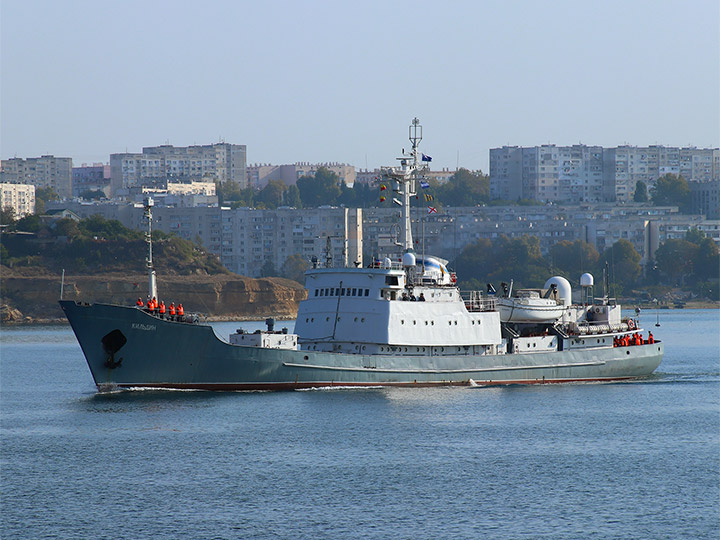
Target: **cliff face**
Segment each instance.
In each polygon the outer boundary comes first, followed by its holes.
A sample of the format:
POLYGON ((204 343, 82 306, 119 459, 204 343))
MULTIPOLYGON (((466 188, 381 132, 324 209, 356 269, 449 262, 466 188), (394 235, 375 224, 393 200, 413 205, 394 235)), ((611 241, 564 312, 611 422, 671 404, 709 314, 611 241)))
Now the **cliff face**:
MULTIPOLYGON (((280 278, 268 278, 254 279, 236 275, 158 276, 159 301, 183 303, 186 313, 195 312, 218 318, 263 318, 267 317, 294 318, 297 312, 298 304, 306 295, 304 288, 296 282, 280 278)), ((65 318, 57 302, 60 296, 61 276, 25 276, 3 269, 0 303, 21 312, 23 318, 44 319, 65 318)), ((147 275, 103 275, 92 276, 65 276, 63 298, 69 300, 134 305, 138 297, 145 299, 147 292, 147 275)), ((17 320, 17 313, 13 318, 17 320)))

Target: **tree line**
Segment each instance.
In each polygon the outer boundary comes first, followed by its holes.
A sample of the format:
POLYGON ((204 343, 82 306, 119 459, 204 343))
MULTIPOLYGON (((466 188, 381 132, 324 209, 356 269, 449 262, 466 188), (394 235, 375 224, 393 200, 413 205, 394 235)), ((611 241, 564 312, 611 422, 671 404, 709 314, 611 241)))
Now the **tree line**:
POLYGON ((586 272, 592 273, 596 279, 596 287, 602 284, 603 269, 607 269, 612 286, 609 293, 613 295, 631 295, 634 289, 645 289, 658 296, 672 287, 681 287, 702 297, 720 301, 720 256, 716 243, 697 229, 690 229, 684 239, 668 240, 657 249, 654 260, 644 270, 641 265, 641 256, 627 240, 622 239, 600 254, 592 244, 579 240, 557 242, 546 256, 541 255, 539 239, 533 236, 510 238, 504 235, 495 240, 481 239, 466 247, 451 264, 462 280, 460 288, 482 290, 488 282, 496 286, 502 281, 513 280, 517 287, 541 287, 550 276, 561 275, 577 286, 581 275, 586 272))

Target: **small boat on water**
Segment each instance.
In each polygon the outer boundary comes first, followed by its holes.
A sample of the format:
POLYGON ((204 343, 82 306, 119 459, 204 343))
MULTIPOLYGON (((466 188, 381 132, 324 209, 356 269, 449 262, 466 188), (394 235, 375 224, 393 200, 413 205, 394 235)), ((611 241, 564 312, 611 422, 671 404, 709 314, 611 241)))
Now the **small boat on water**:
MULTIPOLYGON (((217 336, 212 327, 188 316, 166 317, 137 306, 59 301, 81 346, 97 388, 101 390, 120 388, 161 388, 223 390, 258 390, 311 388, 334 386, 401 386, 526 384, 579 381, 611 381, 650 375, 662 361, 663 345, 650 334, 646 338, 635 320, 622 317, 621 306, 609 297, 573 304, 570 284, 563 277, 552 277, 545 285, 547 296, 535 291, 500 298, 478 291, 460 292, 456 277, 442 258, 415 254, 409 204, 426 169, 418 151, 423 129, 415 118, 410 127, 411 151, 398 157, 399 166, 383 168, 383 182, 391 183, 401 208, 399 253, 379 257, 366 266, 333 261, 331 257, 313 257, 312 266, 306 273, 307 299, 300 303, 294 332, 276 331, 270 321, 267 330, 250 333, 239 330, 226 338, 217 336)), ((148 299, 158 297, 152 260, 152 199, 146 201, 149 285, 148 299)))

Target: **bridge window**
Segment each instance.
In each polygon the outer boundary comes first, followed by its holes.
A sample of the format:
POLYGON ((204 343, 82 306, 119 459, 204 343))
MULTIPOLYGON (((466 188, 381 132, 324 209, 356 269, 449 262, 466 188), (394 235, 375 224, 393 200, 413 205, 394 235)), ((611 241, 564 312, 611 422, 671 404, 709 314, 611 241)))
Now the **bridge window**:
POLYGON ((314 297, 315 296, 317 297, 319 294, 319 290, 317 289, 315 289, 314 297))
POLYGON ((341 289, 340 288, 336 288, 335 291, 335 296, 341 296, 341 292, 340 294, 341 289))
POLYGON ((398 284, 398 277, 396 276, 386 276, 385 281, 386 285, 397 286, 398 284))
POLYGON ((369 296, 369 289, 365 289, 365 293, 364 295, 365 297, 369 296))
POLYGON ((352 296, 356 296, 357 294, 357 290, 358 289, 354 288, 352 290, 352 296))

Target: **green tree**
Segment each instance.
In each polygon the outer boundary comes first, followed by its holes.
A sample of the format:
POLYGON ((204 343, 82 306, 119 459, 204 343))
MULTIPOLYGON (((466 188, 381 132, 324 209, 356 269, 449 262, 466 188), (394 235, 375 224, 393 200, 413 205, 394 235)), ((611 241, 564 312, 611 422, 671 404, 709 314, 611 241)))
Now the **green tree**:
POLYGON ((689 185, 683 177, 672 174, 665 174, 657 180, 656 185, 650 190, 652 197, 652 201, 655 206, 661 206, 678 205, 680 212, 689 213, 691 206, 691 195, 689 185))
POLYGON ((446 183, 437 189, 437 197, 445 206, 473 206, 489 202, 489 176, 485 175, 480 171, 472 172, 461 167, 457 172, 450 177, 446 183))
POLYGON ((641 257, 630 242, 624 239, 621 239, 610 248, 605 251, 599 261, 603 266, 607 264, 610 270, 610 274, 611 282, 621 289, 616 292, 619 294, 624 290, 631 288, 637 284, 642 274, 642 270, 640 264, 641 257))
POLYGON ((43 224, 38 214, 30 214, 18 220, 15 224, 15 229, 19 231, 35 233, 39 232, 43 228, 43 224))
POLYGON ((686 232, 685 239, 689 242, 699 245, 705 239, 706 235, 696 227, 692 227, 686 232))
POLYGON ((80 193, 80 198, 87 200, 95 200, 107 198, 105 194, 102 190, 86 190, 80 193))
POLYGON ((577 282, 582 274, 586 272, 594 272, 597 267, 599 257, 599 253, 593 245, 583 241, 579 240, 572 242, 566 240, 554 244, 550 249, 550 254, 553 265, 562 275, 572 281, 577 282))
POLYGON ((319 167, 314 176, 306 176, 302 177, 297 180, 297 186, 299 190, 303 206, 308 207, 316 207, 324 205, 332 205, 336 204, 341 194, 340 181, 337 174, 324 167, 319 167))
POLYGON ((281 268, 280 273, 281 276, 298 282, 302 284, 304 283, 304 273, 309 267, 308 261, 299 254, 295 254, 288 257, 284 262, 281 268))
POLYGON ((667 275, 674 285, 682 283, 685 277, 693 274, 693 262, 696 257, 698 249, 698 245, 683 239, 669 239, 658 248, 655 253, 655 259, 659 271, 667 275))
POLYGON ((57 192, 51 187, 37 187, 35 191, 35 213, 41 215, 45 212, 46 202, 54 200, 59 200, 60 198, 57 192))
MULTIPOLYGON (((717 244, 710 238, 703 238, 699 243, 693 261, 693 270, 695 275, 698 280, 720 280, 720 253, 717 244)), ((715 287, 716 293, 719 287, 715 287)))
POLYGON ((0 224, 5 225, 13 225, 16 220, 16 213, 14 208, 10 206, 5 206, 0 212, 0 224))
POLYGON ((284 194, 284 205, 300 209, 303 207, 302 201, 299 190, 296 185, 289 185, 284 194))
POLYGON ((633 198, 634 202, 642 203, 643 202, 647 202, 648 200, 647 185, 643 181, 639 180, 636 183, 635 190, 633 198))
POLYGON ((274 263, 269 259, 267 259, 261 268, 260 273, 260 277, 268 277, 277 276, 277 272, 274 263))
POLYGON ((270 180, 266 186, 259 192, 255 198, 255 202, 263 204, 267 208, 274 209, 283 204, 283 198, 286 187, 282 181, 278 180, 270 180))
POLYGON ((57 236, 75 237, 80 234, 80 230, 78 224, 75 220, 67 218, 61 218, 55 222, 53 229, 53 234, 57 236))
POLYGON ((464 281, 462 285, 464 288, 471 279, 481 283, 490 282, 497 284, 501 281, 508 282, 513 279, 516 287, 540 287, 549 276, 550 270, 548 265, 541 255, 538 238, 534 236, 524 236, 511 239, 504 235, 492 242, 487 239, 481 239, 465 248, 454 262, 453 266, 464 281))

